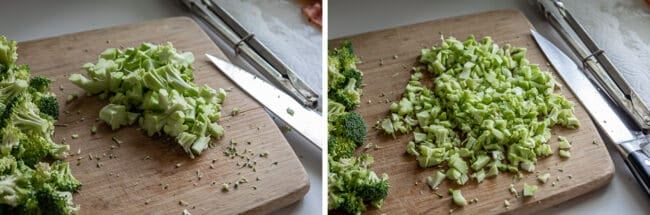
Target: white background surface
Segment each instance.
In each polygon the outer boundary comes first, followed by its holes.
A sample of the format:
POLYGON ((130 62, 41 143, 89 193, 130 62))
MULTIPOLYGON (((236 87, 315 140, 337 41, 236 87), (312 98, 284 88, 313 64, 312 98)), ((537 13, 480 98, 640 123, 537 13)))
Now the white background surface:
MULTIPOLYGON (((55 1, 41 0, 0 0, 0 35, 4 35, 13 40, 24 41, 125 24, 176 16, 191 16, 190 12, 177 0, 114 0, 110 1, 92 0, 59 0, 55 1)), ((321 32, 307 23, 302 16, 297 0, 217 0, 251 32, 271 49, 309 85, 320 94, 322 78, 321 73, 321 32)), ((314 214, 322 211, 322 181, 321 152, 294 132, 288 132, 285 136, 300 159, 310 178, 310 190, 302 201, 275 212, 275 214, 314 214)), ((241 65, 242 61, 221 42, 216 42, 233 62, 241 65)), ((82 208, 82 213, 90 213, 92 208, 82 208)))
MULTIPOLYGON (((387 0, 354 0, 350 1, 332 0, 329 3, 329 39, 432 20, 447 17, 456 16, 503 8, 516 8, 522 11, 533 24, 537 30, 557 44, 559 37, 528 2, 523 0, 473 0, 462 0, 444 1, 422 0, 397 1, 387 0)), ((626 214, 650 214, 650 198, 642 191, 616 151, 611 146, 609 152, 614 161, 616 171, 612 182, 601 189, 540 212, 539 214, 626 214)), ((650 28, 650 20, 647 10, 643 8, 642 0, 623 0, 609 1, 605 0, 593 1, 581 0, 583 1, 566 1, 568 7, 581 7, 574 16, 581 16, 596 19, 589 22, 588 28, 595 28, 601 22, 618 28, 601 29, 597 34, 592 34, 598 40, 609 41, 608 47, 600 47, 606 49, 620 39, 612 39, 612 37, 632 37, 636 35, 628 35, 636 28, 640 28, 638 40, 632 46, 643 52, 636 52, 625 51, 616 53, 619 57, 613 58, 614 64, 621 63, 616 60, 631 58, 638 59, 640 53, 646 53, 650 51, 643 42, 647 43, 650 38, 646 37, 650 28), (623 20, 620 29, 616 19, 629 12, 638 14, 623 20), (614 11, 619 15, 611 15, 614 11), (609 13, 604 16, 599 13, 609 13)), ((637 67, 639 73, 649 76, 648 67, 637 67)), ((647 83, 650 78, 645 78, 636 82, 647 83)), ((647 54, 641 56, 645 56, 644 63, 650 62, 647 54)), ((650 91, 637 91, 642 92, 648 97, 650 91)), ((623 47, 617 47, 617 49, 630 49, 623 47)))

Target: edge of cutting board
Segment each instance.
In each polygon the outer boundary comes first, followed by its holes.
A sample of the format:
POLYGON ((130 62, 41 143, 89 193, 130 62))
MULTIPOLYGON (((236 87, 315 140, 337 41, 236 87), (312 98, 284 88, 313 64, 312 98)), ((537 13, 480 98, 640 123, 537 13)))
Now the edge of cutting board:
MULTIPOLYGON (((484 211, 488 213, 527 214, 535 213, 541 210, 591 192, 608 184, 612 180, 614 173, 614 165, 607 149, 591 118, 587 115, 586 120, 581 120, 581 128, 590 129, 593 131, 593 136, 594 140, 599 140, 601 149, 608 155, 602 158, 605 165, 598 167, 603 170, 598 171, 598 175, 591 177, 588 182, 570 188, 566 190, 559 191, 543 199, 541 205, 537 200, 531 201, 527 201, 508 210, 491 211, 484 211)), ((526 17, 519 10, 513 9, 500 9, 472 14, 450 17, 404 25, 352 35, 345 36, 329 40, 328 47, 335 47, 341 42, 346 39, 354 40, 353 45, 360 43, 367 37, 376 34, 380 34, 388 39, 391 32, 395 32, 399 29, 415 28, 420 27, 429 27, 434 23, 450 22, 451 23, 459 22, 466 19, 471 19, 480 16, 498 16, 498 19, 504 19, 512 17, 516 18, 518 22, 524 22, 530 28, 535 28, 526 17)), ((559 77, 553 68, 549 66, 546 70, 550 71, 558 82, 565 85, 564 81, 559 77)), ((527 46, 529 56, 532 52, 541 54, 541 51, 535 43, 532 47, 527 46)), ((404 208, 392 211, 394 212, 403 213, 410 213, 415 212, 409 209, 404 208)), ((368 214, 380 214, 384 212, 380 209, 370 209, 368 214)), ((365 117, 367 126, 372 126, 374 122, 367 117, 365 117)), ((533 62, 541 65, 548 64, 546 57, 543 57, 543 62, 533 62)), ((409 135, 402 135, 402 137, 394 140, 397 142, 404 140, 409 135)), ((361 112, 364 107, 369 105, 364 102, 357 111, 361 112)), ((575 108, 585 109, 580 102, 575 108)), ((570 90, 568 92, 572 98, 576 96, 570 90)), ((454 211, 454 213, 463 213, 463 211, 454 211)), ((374 139, 369 132, 369 139, 374 139)), ((363 63, 367 63, 366 59, 362 59, 363 63)), ((379 159, 375 156, 376 164, 379 159)), ((497 42, 505 44, 502 40, 497 42)), ((525 35, 530 37, 530 32, 525 35)), ((374 129, 369 127, 369 131, 374 129)), ((576 148, 572 150, 580 150, 576 148)), ((389 57, 382 59, 389 59, 389 57)))
MULTIPOLYGON (((239 87, 224 76, 213 65, 199 61, 207 61, 202 53, 194 53, 196 59, 194 64, 195 78, 198 70, 210 70, 209 72, 219 73, 219 76, 224 78, 226 86, 222 85, 216 86, 225 88, 228 86, 234 86, 233 90, 224 104, 222 112, 223 117, 219 121, 220 124, 227 123, 234 121, 227 111, 226 106, 232 105, 239 102, 245 104, 239 104, 241 109, 240 117, 244 121, 247 116, 249 120, 262 119, 264 125, 269 124, 271 128, 262 135, 270 135, 279 139, 272 144, 282 144, 286 151, 285 153, 279 153, 289 156, 281 159, 287 159, 291 160, 293 171, 292 189, 285 194, 273 196, 273 199, 266 198, 265 194, 260 193, 256 196, 250 196, 249 207, 236 213, 247 214, 264 214, 290 205, 299 201, 308 191, 310 186, 310 182, 306 172, 302 164, 290 145, 280 130, 262 106, 242 91, 239 87), (237 98, 232 96, 236 94, 242 95, 237 98)), ((55 47, 60 43, 71 43, 70 40, 75 41, 84 36, 92 36, 107 39, 95 41, 95 43, 108 43, 97 46, 118 47, 119 42, 107 41, 112 36, 104 34, 112 31, 121 32, 133 31, 133 29, 147 26, 160 25, 165 27, 153 28, 159 31, 164 31, 168 28, 188 28, 191 33, 201 34, 196 36, 205 47, 201 48, 207 52, 228 61, 228 59, 210 38, 194 20, 185 16, 178 17, 174 17, 115 26, 111 26, 104 28, 65 34, 44 38, 20 42, 18 50, 20 63, 31 62, 38 62, 39 53, 32 44, 46 44, 46 48, 55 47), (32 52, 27 55, 23 54, 26 49, 32 52)), ((83 72, 81 68, 81 64, 75 65, 76 70, 71 70, 63 74, 54 73, 53 71, 61 68, 40 65, 36 67, 32 67, 33 74, 46 75, 54 80, 51 91, 57 94, 61 108, 61 112, 71 108, 70 104, 66 104, 64 99, 67 94, 79 92, 83 93, 80 89, 66 82, 68 74, 83 72), (58 91, 59 84, 63 85, 66 84, 66 92, 58 91)), ((221 154, 221 147, 226 145, 227 139, 236 138, 237 134, 229 133, 226 128, 226 137, 218 141, 216 146, 207 150, 198 158, 188 162, 187 159, 179 161, 187 164, 183 165, 195 165, 201 156, 206 157, 209 152, 216 156, 221 154)), ((82 213, 98 213, 103 215, 102 208, 95 208, 91 205, 82 205, 82 213)), ((79 132, 78 130, 74 131, 70 128, 66 129, 57 126, 57 142, 60 136, 68 136, 73 132, 79 132)), ((135 131, 135 127, 128 127, 115 131, 115 133, 140 135, 141 131, 135 131)), ((84 54, 94 56, 90 59, 96 59, 97 55, 104 49, 95 47, 84 50, 84 54)), ((157 214, 162 213, 175 213, 176 208, 170 211, 170 206, 164 206, 151 211, 157 214)), ((69 139, 68 143, 71 147, 71 153, 84 144, 90 144, 69 139)), ((233 201, 232 195, 216 198, 215 201, 233 201)), ((61 49, 65 48, 67 52, 81 52, 81 50, 75 50, 70 47, 57 47, 61 49)), ((164 149, 168 155, 170 151, 179 151, 178 147, 173 146, 174 149, 164 149)), ((72 157, 65 160, 70 162, 73 169, 73 175, 75 167, 72 157)), ((89 102, 95 102, 96 98, 83 98, 89 102)), ((124 39, 128 43, 140 44, 139 42, 131 41, 124 39)), ((205 80, 194 80, 200 84, 204 84, 205 80)), ((87 141, 94 141, 101 137, 95 136, 96 137, 87 141)), ((211 213, 204 210, 195 212, 200 213, 211 213)), ((67 53, 63 53, 62 58, 69 57, 67 53)), ((144 206, 137 206, 138 210, 142 211, 144 206)), ((179 48, 179 50, 188 51, 187 48, 179 48)), ((79 194, 75 194, 75 199, 78 198, 79 194)), ((102 127, 98 126, 99 130, 104 130, 102 127)), ((212 78, 216 74, 209 74, 212 78)), ((152 35, 160 32, 151 32, 152 35)), ((268 147, 268 143, 264 143, 267 145, 261 147, 268 147)), ((149 207, 154 207, 152 202, 149 207)), ((138 205, 142 203, 141 202, 134 203, 138 205)), ((188 192, 194 189, 187 189, 188 192)), ((195 43, 198 41, 193 41, 190 43, 195 43)), ((61 117, 58 122, 61 123, 61 117)), ((254 130, 249 127, 248 130, 254 130)), ((240 141, 244 138, 238 138, 240 141)), ((235 190, 230 192, 239 192, 235 190)), ((65 67, 65 65, 59 67, 65 67)))

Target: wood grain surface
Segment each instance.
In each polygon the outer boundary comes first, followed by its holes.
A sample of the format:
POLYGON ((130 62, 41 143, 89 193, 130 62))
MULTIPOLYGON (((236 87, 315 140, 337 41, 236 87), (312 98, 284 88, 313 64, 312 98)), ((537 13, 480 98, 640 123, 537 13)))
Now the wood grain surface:
POLYGON ((29 64, 34 75, 42 75, 54 80, 52 90, 58 96, 62 111, 58 124, 65 125, 56 127, 55 141, 70 144, 72 156, 65 160, 70 162, 74 176, 83 183, 81 191, 74 195, 75 203, 81 205, 81 214, 180 214, 185 209, 194 214, 258 214, 267 213, 300 200, 309 189, 309 180, 300 161, 275 124, 263 108, 208 62, 203 53, 208 53, 226 59, 224 55, 193 20, 183 17, 178 17, 60 36, 56 37, 19 43, 19 63, 29 64), (71 84, 67 79, 71 73, 85 73, 81 66, 87 62, 96 62, 99 54, 108 47, 133 47, 145 42, 161 44, 171 41, 177 49, 195 53, 195 83, 206 84, 214 88, 232 89, 224 102, 223 117, 219 122, 226 130, 226 136, 195 159, 190 159, 174 141, 164 137, 149 137, 134 126, 113 131, 105 124, 96 121, 99 110, 108 102, 93 96, 85 96, 83 90, 71 84), (241 158, 232 159, 224 155, 224 149, 235 139, 240 155, 245 149, 254 168, 241 167, 246 161, 241 158), (235 189, 232 183, 230 192, 222 192, 222 184, 243 179, 249 181, 235 189), (79 94, 79 98, 69 103, 64 102, 69 94, 79 94), (241 113, 236 116, 229 116, 233 107, 240 107, 241 113), (93 135, 90 130, 94 124, 99 131, 93 135), (268 151, 268 159, 258 155, 268 151), (111 137, 117 137, 122 143, 113 142, 111 137), (71 134, 78 134, 80 138, 72 139, 71 134))
POLYGON ((513 10, 500 10, 433 21, 330 40, 330 47, 337 47, 343 39, 351 40, 355 51, 362 61, 357 67, 364 72, 363 102, 358 111, 363 115, 369 128, 368 141, 384 148, 377 150, 370 149, 365 152, 374 156, 375 162, 372 167, 378 174, 385 173, 389 174, 391 187, 383 208, 370 210, 368 214, 462 214, 528 214, 563 202, 601 187, 611 181, 614 169, 612 161, 607 150, 583 106, 576 99, 572 92, 565 87, 560 90, 563 95, 576 103, 575 112, 581 123, 581 128, 573 130, 554 127, 550 143, 555 153, 553 156, 539 160, 536 170, 540 173, 551 173, 551 179, 544 185, 536 180, 537 173, 527 174, 520 180, 514 180, 512 174, 503 173, 494 178, 490 178, 479 184, 472 180, 462 187, 445 181, 437 192, 443 196, 439 197, 425 184, 425 177, 433 175, 438 168, 423 169, 418 166, 415 157, 405 154, 405 148, 412 135, 404 135, 394 139, 383 134, 372 128, 375 122, 387 116, 391 101, 399 101, 410 76, 410 70, 416 63, 422 48, 428 48, 439 43, 441 34, 455 37, 461 40, 472 34, 479 39, 485 36, 491 36, 497 44, 503 45, 507 43, 528 49, 527 58, 533 63, 539 64, 543 70, 552 71, 556 80, 563 85, 565 84, 548 63, 528 32, 532 26, 520 12, 513 10), (557 135, 563 135, 573 142, 572 157, 564 162, 557 154, 557 135), (540 186, 535 196, 531 198, 515 198, 508 190, 512 183, 520 193, 524 183, 540 186), (449 187, 462 190, 464 197, 469 200, 477 198, 479 203, 473 203, 461 208, 454 205, 447 191, 449 187), (509 207, 504 207, 504 200, 511 202, 509 207))

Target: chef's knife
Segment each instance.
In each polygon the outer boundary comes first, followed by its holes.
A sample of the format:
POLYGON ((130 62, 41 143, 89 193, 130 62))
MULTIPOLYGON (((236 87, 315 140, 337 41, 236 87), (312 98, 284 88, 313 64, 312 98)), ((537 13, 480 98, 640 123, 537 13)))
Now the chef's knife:
POLYGON ((304 107, 303 105, 287 94, 254 75, 230 63, 208 54, 206 54, 210 61, 222 72, 256 100, 286 123, 293 129, 311 142, 321 150, 323 141, 322 132, 323 118, 317 113, 304 107))
POLYGON ((602 130, 609 139, 613 142, 633 174, 649 196, 650 194, 650 160, 649 156, 650 152, 649 136, 643 135, 640 131, 635 131, 635 128, 628 127, 618 115, 615 110, 616 106, 602 95, 592 82, 588 79, 579 66, 551 42, 535 31, 531 30, 533 37, 551 64, 559 74, 586 109, 594 121, 602 130))

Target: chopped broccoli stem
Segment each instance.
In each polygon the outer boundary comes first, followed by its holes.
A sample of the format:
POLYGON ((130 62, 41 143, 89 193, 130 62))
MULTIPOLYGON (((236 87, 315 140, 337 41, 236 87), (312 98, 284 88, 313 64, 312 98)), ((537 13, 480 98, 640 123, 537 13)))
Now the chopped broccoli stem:
POLYGON ((449 192, 452 196, 453 202, 458 206, 463 207, 467 205, 468 204, 466 200, 462 195, 461 191, 459 190, 454 190, 450 188, 449 191, 449 192))
POLYGON ((446 177, 446 176, 443 172, 439 171, 437 171, 433 178, 430 176, 429 175, 426 179, 427 184, 432 188, 430 189, 436 189, 440 184, 446 177))
POLYGON ((561 158, 567 159, 571 157, 571 153, 569 151, 565 150, 561 150, 563 149, 559 150, 559 154, 561 158))
POLYGON ((551 176, 550 173, 545 173, 537 176, 538 181, 540 181, 542 183, 546 183, 550 177, 551 176))
POLYGON ((558 136, 559 144, 559 149, 567 149, 567 150, 571 148, 572 146, 571 142, 570 141, 569 142, 567 138, 562 136, 558 136))
POLYGON ((526 197, 530 197, 534 196, 534 195, 538 188, 536 185, 529 185, 525 183, 523 185, 523 196, 526 197))

